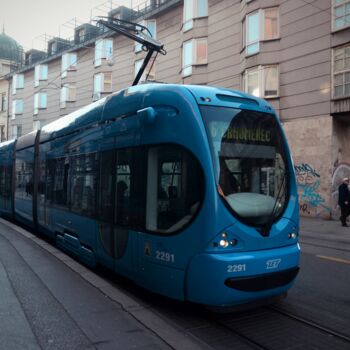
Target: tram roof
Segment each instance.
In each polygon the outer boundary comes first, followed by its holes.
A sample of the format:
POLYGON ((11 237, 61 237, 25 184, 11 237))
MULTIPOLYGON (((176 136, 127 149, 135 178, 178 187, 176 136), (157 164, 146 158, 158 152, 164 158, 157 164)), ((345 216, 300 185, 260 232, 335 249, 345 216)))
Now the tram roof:
POLYGON ((40 142, 44 142, 54 138, 62 136, 73 131, 95 123, 115 118, 116 116, 108 113, 112 108, 118 111, 118 116, 126 115, 133 112, 139 108, 143 108, 142 104, 146 94, 159 93, 164 92, 183 93, 190 92, 199 105, 216 105, 240 108, 246 108, 268 112, 272 112, 271 106, 265 101, 242 92, 228 89, 208 86, 188 85, 166 84, 153 83, 151 84, 143 84, 127 88, 111 94, 74 112, 62 117, 51 123, 43 127, 41 130, 40 142), (106 113, 103 113, 105 106, 111 106, 106 109, 106 113))
POLYGON ((1 143, 0 144, 0 152, 5 152, 12 148, 13 148, 15 141, 14 139, 6 141, 5 141, 1 143))

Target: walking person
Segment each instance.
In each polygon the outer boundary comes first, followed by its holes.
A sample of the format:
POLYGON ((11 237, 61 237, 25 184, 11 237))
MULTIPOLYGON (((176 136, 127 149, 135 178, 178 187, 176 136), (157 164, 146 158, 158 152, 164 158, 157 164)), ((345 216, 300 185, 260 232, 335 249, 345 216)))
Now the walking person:
POLYGON ((341 215, 340 219, 343 226, 347 227, 346 220, 347 217, 350 213, 350 192, 348 187, 349 183, 349 178, 344 178, 342 184, 339 186, 338 191, 339 192, 338 203, 341 209, 341 215))

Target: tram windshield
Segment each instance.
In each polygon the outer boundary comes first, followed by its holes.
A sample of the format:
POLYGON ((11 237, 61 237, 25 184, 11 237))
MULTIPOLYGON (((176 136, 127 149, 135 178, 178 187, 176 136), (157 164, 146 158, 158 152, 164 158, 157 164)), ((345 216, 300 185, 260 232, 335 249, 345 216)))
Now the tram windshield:
POLYGON ((285 148, 280 128, 274 116, 270 114, 238 109, 220 107, 202 106, 201 112, 205 122, 213 158, 215 174, 219 193, 229 207, 238 218, 247 224, 255 226, 267 225, 281 215, 287 202, 289 184, 285 148))

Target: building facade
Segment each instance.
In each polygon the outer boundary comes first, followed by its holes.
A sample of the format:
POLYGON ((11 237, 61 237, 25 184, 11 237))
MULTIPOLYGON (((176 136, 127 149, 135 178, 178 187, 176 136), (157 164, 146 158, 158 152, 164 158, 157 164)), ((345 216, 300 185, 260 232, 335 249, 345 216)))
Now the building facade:
MULTIPOLYGON (((312 2, 295 0, 147 0, 144 5, 135 9, 119 7, 109 12, 109 16, 132 21, 146 26, 157 40, 164 44, 167 55, 159 55, 148 75, 148 79, 169 83, 206 84, 242 90, 268 100, 278 113, 292 150, 299 187, 300 214, 328 218, 339 218, 337 203, 337 188, 343 177, 350 175, 350 0, 317 0, 312 2)), ((9 132, 12 138, 39 128, 52 121, 110 93, 130 85, 145 56, 141 47, 127 37, 106 31, 89 23, 75 28, 73 40, 54 38, 48 43, 47 52, 27 52, 25 67, 7 76, 10 86, 9 132)))
POLYGON ((5 78, 11 71, 16 69, 20 63, 23 55, 23 51, 21 46, 12 38, 5 34, 4 29, 0 35, 0 142, 4 142, 7 138, 8 120, 8 113, 9 89, 9 80, 5 78))

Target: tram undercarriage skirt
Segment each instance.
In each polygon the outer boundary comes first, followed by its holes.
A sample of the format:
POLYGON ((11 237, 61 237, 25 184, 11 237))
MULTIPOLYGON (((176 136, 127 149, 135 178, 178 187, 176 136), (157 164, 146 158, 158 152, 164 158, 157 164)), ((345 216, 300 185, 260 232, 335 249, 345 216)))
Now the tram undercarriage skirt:
POLYGON ((225 285, 229 287, 237 290, 250 292, 259 291, 280 287, 289 283, 295 278, 299 271, 299 267, 293 268, 277 272, 261 275, 244 277, 236 278, 229 278, 225 280, 225 285))

